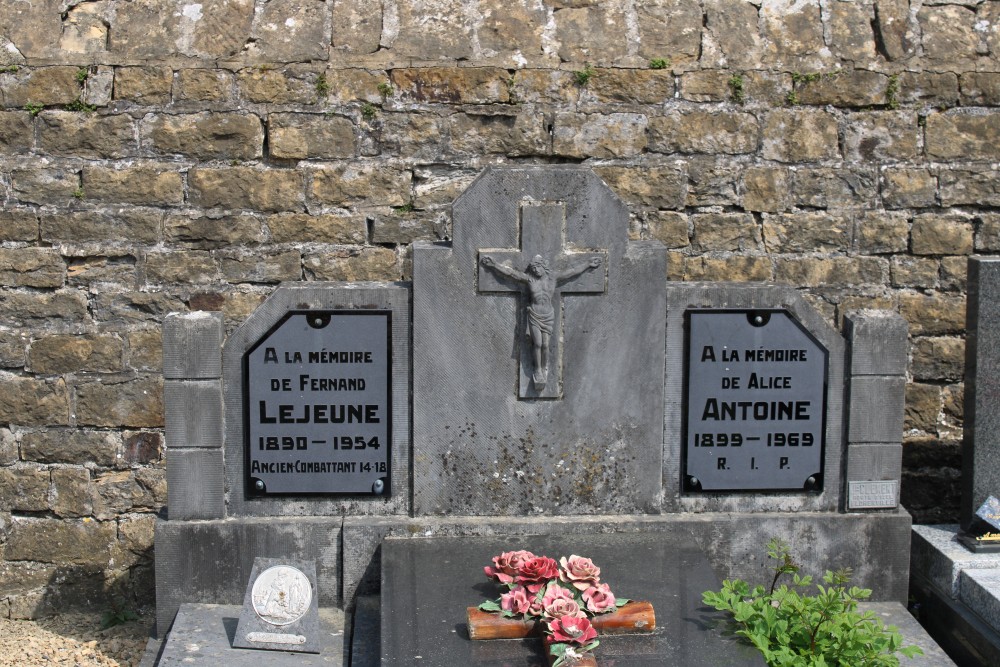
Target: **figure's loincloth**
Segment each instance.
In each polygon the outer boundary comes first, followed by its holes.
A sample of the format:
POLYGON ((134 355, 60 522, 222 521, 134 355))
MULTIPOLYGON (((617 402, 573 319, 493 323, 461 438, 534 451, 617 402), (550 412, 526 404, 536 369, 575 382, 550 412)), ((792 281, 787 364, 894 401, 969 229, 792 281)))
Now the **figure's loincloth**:
POLYGON ((550 306, 547 311, 538 311, 530 305, 527 308, 527 313, 528 319, 527 323, 528 333, 530 334, 532 328, 538 328, 542 333, 551 335, 554 328, 554 309, 550 306))

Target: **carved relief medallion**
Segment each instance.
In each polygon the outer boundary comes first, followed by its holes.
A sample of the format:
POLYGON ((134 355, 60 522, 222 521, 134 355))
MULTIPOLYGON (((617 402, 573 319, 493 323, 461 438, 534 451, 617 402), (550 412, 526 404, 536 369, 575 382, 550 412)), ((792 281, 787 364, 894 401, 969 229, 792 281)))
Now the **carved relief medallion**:
POLYGON ((252 589, 252 602, 254 610, 261 619, 271 624, 279 626, 287 625, 300 619, 309 610, 312 594, 309 580, 304 573, 293 567, 281 565, 268 568, 257 577, 252 589))

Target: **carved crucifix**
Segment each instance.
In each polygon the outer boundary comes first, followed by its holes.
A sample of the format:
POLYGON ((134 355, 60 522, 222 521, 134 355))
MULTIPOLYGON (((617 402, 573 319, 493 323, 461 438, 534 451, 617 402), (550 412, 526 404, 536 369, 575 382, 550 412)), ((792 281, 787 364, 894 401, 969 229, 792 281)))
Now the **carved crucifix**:
POLYGON ((565 204, 552 202, 526 202, 521 205, 520 250, 480 250, 479 292, 520 292, 525 300, 524 325, 525 337, 520 346, 520 371, 519 398, 559 398, 561 391, 562 294, 592 294, 606 292, 606 251, 568 253, 564 251, 565 221, 565 204))

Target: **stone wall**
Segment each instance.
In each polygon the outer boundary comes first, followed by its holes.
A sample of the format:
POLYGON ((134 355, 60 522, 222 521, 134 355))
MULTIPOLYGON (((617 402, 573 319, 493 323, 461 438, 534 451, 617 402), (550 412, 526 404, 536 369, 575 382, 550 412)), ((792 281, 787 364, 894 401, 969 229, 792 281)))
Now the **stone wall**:
POLYGON ((485 165, 506 162, 585 162, 629 204, 635 237, 660 239, 670 250, 669 280, 770 281, 793 284, 838 326, 847 311, 867 306, 897 310, 909 321, 911 337, 903 501, 920 521, 957 516, 957 442, 961 437, 965 256, 1000 252, 1000 0, 513 0, 0 0, 0 592, 0 614, 28 618, 71 600, 100 605, 117 596, 133 606, 151 599, 152 524, 165 500, 160 322, 170 311, 221 310, 232 329, 282 280, 406 280, 412 241, 450 237, 450 203, 485 165))

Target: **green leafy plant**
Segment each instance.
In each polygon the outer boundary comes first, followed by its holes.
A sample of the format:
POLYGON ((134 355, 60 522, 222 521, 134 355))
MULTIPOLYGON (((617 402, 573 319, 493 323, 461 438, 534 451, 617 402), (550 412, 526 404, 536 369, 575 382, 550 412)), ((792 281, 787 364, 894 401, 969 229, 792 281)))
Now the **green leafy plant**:
POLYGON ((111 609, 104 611, 101 617, 100 623, 101 629, 105 629, 140 619, 138 614, 126 608, 121 603, 113 602, 111 609))
POLYGON ((649 60, 649 69, 665 69, 671 66, 671 62, 670 58, 658 58, 649 60))
POLYGON ((377 116, 378 112, 378 108, 374 105, 366 102, 362 105, 361 109, 361 113, 362 117, 369 121, 374 120, 377 116))
POLYGON ((795 106, 799 104, 799 98, 796 90, 792 90, 787 93, 785 100, 789 106, 795 106))
POLYGON ((823 75, 817 72, 809 73, 792 72, 791 76, 792 78, 793 84, 808 84, 819 80, 823 75))
POLYGON ((734 74, 728 81, 728 85, 730 89, 731 97, 732 101, 738 104, 744 104, 746 100, 746 96, 744 86, 744 78, 742 74, 734 74))
POLYGON ((19 66, 15 64, 11 64, 13 65, 0 66, 0 73, 15 73, 19 71, 19 66))
POLYGON ((317 78, 315 84, 315 88, 317 92, 321 97, 325 97, 328 93, 330 89, 330 86, 324 74, 320 74, 317 78))
POLYGON ((82 84, 86 82, 89 77, 90 73, 89 68, 82 68, 77 70, 75 74, 75 78, 78 83, 82 84))
POLYGON ((24 106, 24 109, 30 113, 33 117, 38 115, 43 109, 43 105, 35 103, 29 103, 24 106))
POLYGON ((388 82, 384 81, 378 84, 377 89, 380 95, 384 98, 391 96, 393 92, 393 86, 388 82))
POLYGON ((813 585, 811 576, 799 576, 800 567, 792 560, 787 543, 772 538, 767 547, 768 556, 778 561, 769 589, 759 585, 751 589, 748 583, 738 579, 724 581, 722 590, 703 592, 703 601, 716 609, 730 613, 738 628, 737 632, 760 650, 771 667, 898 667, 897 652, 909 657, 923 653, 917 646, 903 646, 897 627, 883 625, 872 612, 858 613, 858 601, 870 597, 871 590, 847 586, 851 575, 850 568, 824 573, 824 585, 816 584, 817 595, 802 594, 813 585), (791 575, 792 587, 777 583, 781 577, 791 575))
POLYGON ((66 105, 66 110, 88 113, 94 112, 97 108, 95 105, 91 105, 84 102, 79 98, 66 105))
POLYGON ((889 77, 886 90, 886 105, 891 111, 899 108, 898 94, 900 89, 899 78, 899 74, 894 74, 889 77))
POLYGON ((72 196, 78 200, 82 200, 85 195, 84 191, 82 187, 78 187, 72 192, 72 196))
POLYGON ((585 69, 574 72, 574 81, 577 85, 582 87, 587 85, 591 78, 594 76, 595 72, 594 68, 589 64, 585 64, 585 69))
POLYGON ((396 206, 392 207, 393 213, 407 213, 415 211, 415 206, 411 203, 407 203, 400 206, 396 206))

